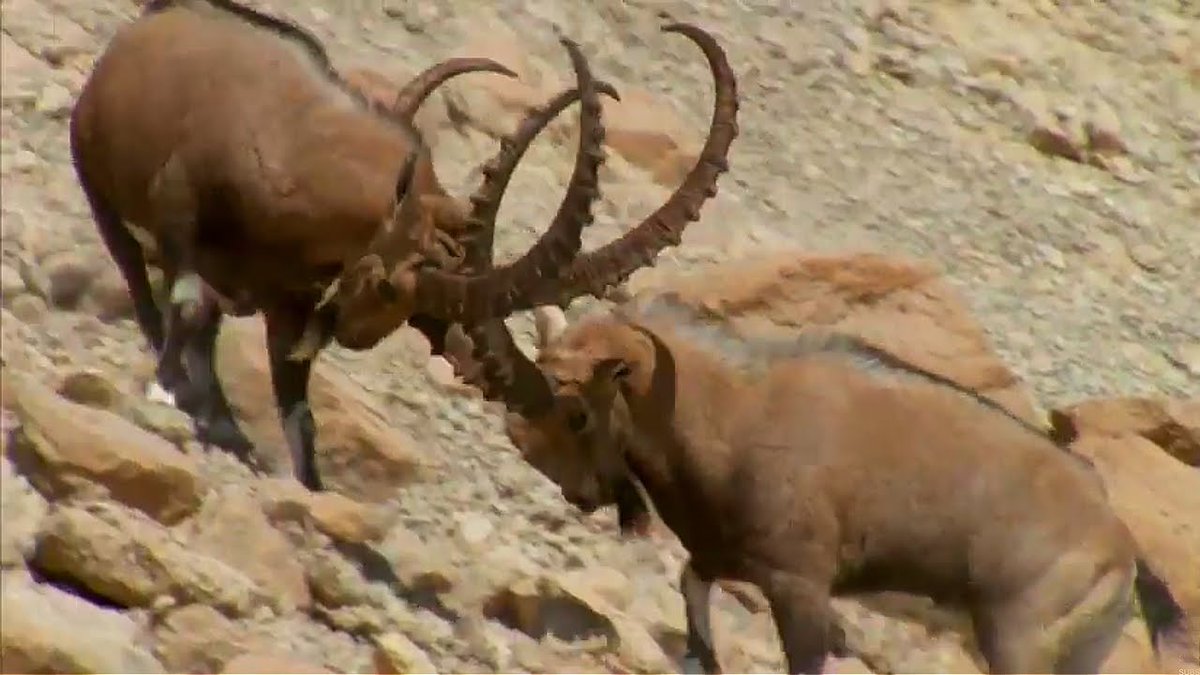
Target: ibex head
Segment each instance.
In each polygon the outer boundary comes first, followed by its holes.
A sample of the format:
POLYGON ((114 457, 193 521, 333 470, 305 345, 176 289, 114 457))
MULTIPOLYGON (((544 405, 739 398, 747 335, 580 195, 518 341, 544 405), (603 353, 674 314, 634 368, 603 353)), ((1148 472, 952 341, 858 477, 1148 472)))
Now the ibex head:
MULTIPOLYGON (((434 176, 428 148, 417 139, 397 183, 394 212, 364 256, 349 267, 329 288, 293 357, 311 357, 332 338, 352 349, 370 348, 416 314, 467 324, 505 315, 531 302, 530 295, 548 281, 554 279, 579 249, 581 229, 591 222, 590 204, 598 197, 598 169, 603 159, 599 93, 618 97, 612 86, 595 80, 577 44, 562 37, 577 76, 577 88, 562 93, 543 108, 532 113, 513 135, 503 141, 499 154, 483 166, 484 181, 467 206, 445 193, 434 176), (500 200, 521 154, 548 120, 577 99, 581 102, 579 150, 565 197, 548 230, 522 258, 501 268, 481 270, 488 263, 500 200)), ((411 102, 398 107, 414 111, 418 97, 399 97, 411 102)), ((486 69, 477 61, 474 69, 486 69)))
POLYGON ((527 461, 558 485, 568 501, 587 512, 617 502, 618 489, 630 472, 623 459, 623 448, 635 441, 633 424, 623 393, 635 386, 643 386, 653 360, 653 345, 628 324, 607 319, 594 319, 564 330, 556 337, 550 338, 535 362, 547 383, 552 404, 537 418, 509 417, 508 430, 527 461))

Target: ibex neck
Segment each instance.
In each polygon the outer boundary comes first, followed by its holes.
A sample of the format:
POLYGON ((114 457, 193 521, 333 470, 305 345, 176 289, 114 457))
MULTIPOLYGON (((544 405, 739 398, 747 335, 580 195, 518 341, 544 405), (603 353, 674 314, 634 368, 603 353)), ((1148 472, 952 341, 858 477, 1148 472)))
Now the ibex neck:
POLYGON ((643 391, 629 391, 625 397, 637 432, 626 450, 627 461, 647 492, 664 522, 690 551, 722 536, 716 529, 731 449, 728 432, 735 417, 742 384, 717 360, 672 343, 670 360, 658 359, 650 387, 643 391))

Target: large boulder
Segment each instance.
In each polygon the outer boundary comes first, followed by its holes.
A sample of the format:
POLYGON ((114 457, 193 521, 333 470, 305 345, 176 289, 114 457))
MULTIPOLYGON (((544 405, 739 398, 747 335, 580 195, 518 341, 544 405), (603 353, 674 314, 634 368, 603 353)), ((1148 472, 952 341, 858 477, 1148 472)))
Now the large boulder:
POLYGON ((205 490, 194 460, 178 451, 171 443, 111 412, 73 402, 29 378, 14 375, 6 390, 12 396, 5 403, 15 409, 19 423, 13 442, 8 444, 7 451, 13 463, 43 495, 52 500, 104 495, 141 511, 163 523, 175 523, 194 512, 200 506, 205 490))
POLYGON ((1040 426, 1045 424, 1035 411, 1030 391, 992 348, 980 323, 974 318, 965 302, 929 264, 873 254, 811 255, 796 251, 756 257, 707 267, 684 276, 644 275, 630 283, 631 290, 644 290, 647 296, 669 294, 673 300, 717 323, 726 324, 748 338, 776 338, 812 330, 833 330, 849 333, 916 366, 949 379, 996 402, 1022 418, 1040 426))
POLYGON ((151 673, 166 672, 163 667, 139 642, 139 627, 132 619, 115 611, 95 606, 78 597, 48 585, 39 584, 13 573, 5 573, 0 586, 0 614, 3 618, 3 629, 0 633, 0 672, 11 673, 151 673))

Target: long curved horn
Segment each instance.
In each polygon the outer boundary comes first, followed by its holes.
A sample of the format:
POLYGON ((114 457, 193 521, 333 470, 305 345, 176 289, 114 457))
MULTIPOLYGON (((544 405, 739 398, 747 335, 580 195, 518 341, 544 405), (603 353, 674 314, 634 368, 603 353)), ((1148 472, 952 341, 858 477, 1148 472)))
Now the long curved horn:
POLYGON ((472 72, 490 72, 516 79, 517 73, 492 59, 482 58, 463 57, 449 59, 428 68, 416 76, 401 88, 393 102, 392 111, 398 118, 408 121, 412 120, 420 106, 431 93, 448 80, 456 76, 472 72))
POLYGON ((511 308, 525 301, 524 296, 536 290, 545 280, 556 278, 580 249, 582 229, 593 221, 590 206, 599 195, 598 170, 604 158, 603 145, 604 134, 598 90, 586 59, 576 42, 561 36, 560 41, 567 50, 576 73, 581 104, 579 145, 574 169, 565 195, 548 229, 518 261, 477 275, 467 276, 436 269, 398 269, 387 282, 412 300, 411 314, 424 313, 467 325, 510 313, 511 308))
MULTIPOLYGON (((571 88, 560 93, 541 106, 530 110, 512 133, 501 139, 501 149, 481 167, 483 179, 479 187, 471 196, 472 209, 468 218, 467 235, 460 239, 466 248, 463 265, 468 270, 481 270, 492 266, 495 221, 506 189, 520 161, 538 134, 565 109, 581 97, 579 88, 571 88)), ((598 79, 595 84, 596 91, 619 101, 620 97, 615 87, 598 79)))
POLYGON ((658 253, 668 245, 678 246, 687 226, 698 219, 702 204, 717 194, 717 179, 728 170, 728 151, 738 133, 737 114, 738 102, 736 77, 721 46, 711 34, 691 24, 674 23, 663 27, 663 31, 683 34, 699 46, 707 59, 715 82, 715 103, 708 136, 695 165, 680 186, 659 208, 622 236, 598 249, 579 256, 555 283, 544 285, 540 291, 525 298, 526 302, 515 306, 511 311, 525 310, 541 304, 565 305, 575 298, 587 294, 602 298, 610 287, 618 285, 639 268, 653 263, 658 253))
MULTIPOLYGON (((511 409, 526 415, 535 415, 548 410, 552 402, 552 394, 536 365, 523 356, 501 318, 495 318, 465 331, 473 346, 471 355, 476 364, 455 364, 457 374, 470 384, 479 387, 487 400, 502 401, 511 409)), ((513 132, 502 140, 499 152, 482 166, 484 180, 471 198, 472 208, 470 219, 472 235, 468 243, 463 265, 468 269, 481 270, 492 266, 495 221, 507 186, 517 166, 537 135, 568 106, 580 98, 581 92, 577 87, 562 92, 541 106, 530 111, 513 132)), ((616 100, 621 99, 615 88, 603 81, 595 81, 596 90, 616 100)))

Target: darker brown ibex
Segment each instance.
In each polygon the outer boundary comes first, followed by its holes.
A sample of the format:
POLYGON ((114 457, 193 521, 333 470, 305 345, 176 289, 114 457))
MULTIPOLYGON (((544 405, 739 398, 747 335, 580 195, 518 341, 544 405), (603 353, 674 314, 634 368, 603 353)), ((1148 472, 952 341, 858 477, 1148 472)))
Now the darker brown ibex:
POLYGON ((632 514, 643 512, 629 483, 640 484, 653 506, 691 555, 681 575, 688 631, 685 671, 720 672, 710 631, 708 597, 714 580, 729 579, 757 584, 768 600, 791 673, 820 673, 827 655, 839 642, 830 597, 886 590, 906 591, 966 607, 973 621, 977 644, 991 673, 1098 672, 1139 602, 1159 658, 1198 665, 1197 643, 1182 609, 1140 554, 1131 533, 1109 505, 1102 481, 1091 465, 990 400, 849 336, 828 335, 757 344, 707 325, 667 297, 586 319, 546 339, 535 364, 521 354, 508 335, 482 336, 474 352, 485 363, 484 391, 509 405, 508 434, 527 460, 560 487, 565 498, 586 512, 611 503, 632 514), (497 373, 521 373, 506 380, 497 373))
POLYGON ((488 171, 472 206, 448 196, 436 178, 429 150, 410 121, 419 103, 445 79, 471 71, 512 72, 486 59, 453 59, 430 69, 406 85, 389 111, 372 104, 337 76, 321 43, 301 28, 226 0, 154 0, 112 39, 84 86, 70 119, 70 143, 77 174, 104 241, 130 289, 139 327, 159 357, 158 378, 196 420, 202 438, 245 456, 251 446, 234 421, 213 369, 213 351, 222 313, 264 312, 272 383, 296 475, 308 488, 319 489, 306 387, 316 348, 296 350, 324 290, 338 275, 380 291, 368 302, 341 309, 339 341, 349 348, 367 349, 407 321, 425 333, 437 351, 451 322, 472 323, 506 315, 536 285, 552 281, 578 250, 581 229, 590 222, 603 136, 598 95, 613 88, 594 80, 577 45, 563 38, 578 78, 578 90, 535 115, 552 115, 576 99, 582 101, 578 158, 560 210, 542 238, 520 260, 496 270, 473 271, 460 264, 485 241, 489 247, 495 213, 488 210, 496 178, 488 171), (163 268, 172 299, 166 322, 152 295, 145 268, 149 253, 163 268), (148 235, 148 252, 133 235, 134 229, 148 235))

